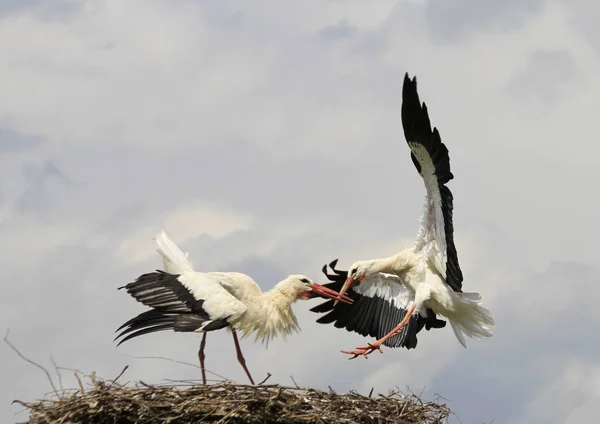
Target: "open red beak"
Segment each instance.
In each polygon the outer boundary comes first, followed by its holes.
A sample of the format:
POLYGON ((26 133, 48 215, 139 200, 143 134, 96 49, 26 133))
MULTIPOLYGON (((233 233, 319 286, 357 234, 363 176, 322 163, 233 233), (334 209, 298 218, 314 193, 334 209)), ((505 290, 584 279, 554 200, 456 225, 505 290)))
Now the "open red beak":
POLYGON ((312 294, 320 296, 324 298, 335 299, 336 305, 339 300, 350 305, 353 301, 349 296, 341 295, 335 291, 314 282, 311 286, 312 290, 312 294))
MULTIPOLYGON (((345 294, 350 287, 357 281, 352 278, 347 278, 345 281, 339 294, 340 298, 341 296, 345 296, 345 294)), ((339 299, 338 299, 334 302, 334 306, 338 304, 339 299)))

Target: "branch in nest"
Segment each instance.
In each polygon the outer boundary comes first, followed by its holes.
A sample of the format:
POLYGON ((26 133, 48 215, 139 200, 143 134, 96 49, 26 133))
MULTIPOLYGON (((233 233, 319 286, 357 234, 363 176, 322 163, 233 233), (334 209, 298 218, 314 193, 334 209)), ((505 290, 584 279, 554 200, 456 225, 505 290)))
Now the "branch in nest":
POLYGON ((60 398, 61 396, 60 392, 57 389, 52 379, 50 374, 46 368, 30 359, 26 357, 8 340, 9 332, 9 328, 6 333, 4 338, 4 342, 19 356, 24 360, 29 363, 35 366, 41 370, 45 373, 52 388, 54 393, 60 398))

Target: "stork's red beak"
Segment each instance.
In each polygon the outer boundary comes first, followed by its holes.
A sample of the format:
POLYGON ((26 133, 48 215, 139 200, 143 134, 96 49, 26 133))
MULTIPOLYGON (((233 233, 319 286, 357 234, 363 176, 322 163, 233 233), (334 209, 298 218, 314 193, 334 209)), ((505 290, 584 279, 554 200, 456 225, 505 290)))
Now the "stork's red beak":
POLYGON ((311 287, 312 289, 311 294, 320 296, 324 298, 335 299, 336 304, 339 300, 350 305, 353 301, 349 296, 341 295, 335 291, 316 283, 312 283, 311 287))
MULTIPOLYGON (((344 283, 340 292, 339 291, 339 296, 345 296, 345 294, 350 287, 357 281, 362 281, 362 278, 355 280, 352 278, 347 278, 344 283)), ((339 300, 337 300, 334 302, 334 306, 337 305, 337 304, 339 300)))

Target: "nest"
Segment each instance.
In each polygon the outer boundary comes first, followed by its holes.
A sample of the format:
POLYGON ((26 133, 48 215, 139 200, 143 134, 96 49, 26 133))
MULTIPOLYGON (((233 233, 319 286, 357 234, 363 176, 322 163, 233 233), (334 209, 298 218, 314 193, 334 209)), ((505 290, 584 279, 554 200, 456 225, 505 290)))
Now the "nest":
POLYGON ((34 402, 14 401, 23 405, 29 412, 31 424, 60 423, 68 424, 85 423, 153 424, 158 423, 295 423, 382 423, 425 424, 446 423, 450 412, 445 405, 432 402, 424 402, 416 395, 405 395, 398 391, 391 392, 387 395, 364 396, 354 392, 339 395, 332 390, 327 392, 305 387, 289 387, 276 384, 244 385, 227 382, 207 385, 197 385, 183 382, 165 385, 152 385, 141 382, 134 384, 121 384, 114 380, 102 380, 91 374, 86 388, 80 381, 79 389, 55 395, 47 399, 34 402))

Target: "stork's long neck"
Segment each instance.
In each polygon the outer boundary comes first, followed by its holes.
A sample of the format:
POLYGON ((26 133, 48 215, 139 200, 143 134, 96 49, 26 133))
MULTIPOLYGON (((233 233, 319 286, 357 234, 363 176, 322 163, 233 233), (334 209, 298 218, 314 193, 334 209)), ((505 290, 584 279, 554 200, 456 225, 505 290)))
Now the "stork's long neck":
POLYGON ((299 331, 297 320, 292 310, 291 306, 297 299, 297 294, 295 290, 291 290, 284 285, 278 284, 271 290, 261 295, 257 298, 247 304, 247 309, 244 320, 240 324, 240 329, 244 330, 245 335, 256 331, 256 341, 261 341, 266 344, 274 337, 279 336, 286 338, 286 336, 299 331))
POLYGON ((414 255, 410 249, 406 249, 393 256, 378 259, 374 261, 373 268, 376 272, 380 272, 394 274, 400 274, 410 269, 414 265, 414 255))

